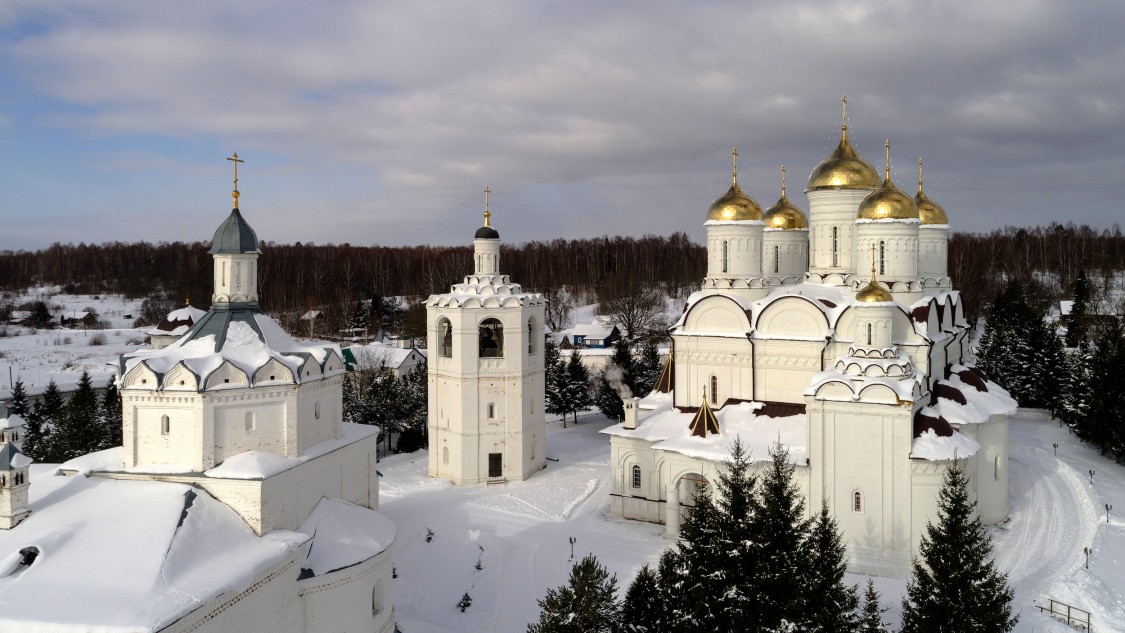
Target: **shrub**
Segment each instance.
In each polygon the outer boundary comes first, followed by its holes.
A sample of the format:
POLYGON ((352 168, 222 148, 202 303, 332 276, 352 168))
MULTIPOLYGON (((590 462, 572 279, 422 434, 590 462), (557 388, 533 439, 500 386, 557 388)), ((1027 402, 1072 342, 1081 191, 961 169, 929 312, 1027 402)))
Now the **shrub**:
POLYGON ((91 346, 102 346, 106 344, 107 340, 105 334, 99 332, 90 337, 89 344, 91 346))

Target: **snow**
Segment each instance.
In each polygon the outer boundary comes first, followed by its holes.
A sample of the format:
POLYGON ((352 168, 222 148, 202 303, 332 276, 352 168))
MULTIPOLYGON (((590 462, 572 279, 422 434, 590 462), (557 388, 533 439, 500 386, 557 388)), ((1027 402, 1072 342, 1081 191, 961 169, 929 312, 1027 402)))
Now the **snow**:
POLYGON ((204 492, 185 485, 162 482, 121 481, 90 477, 51 476, 57 466, 33 466, 30 476, 31 515, 14 530, 0 531, 0 586, 0 629, 32 633, 74 631, 157 631, 222 592, 247 588, 257 573, 280 561, 308 538, 302 534, 278 531, 260 539, 234 512, 204 492), (32 545, 41 552, 30 567, 12 566, 13 555, 32 545), (87 623, 100 623, 92 630, 87 623))
POLYGON ((692 436, 688 426, 696 415, 671 408, 639 420, 638 429, 628 430, 620 423, 604 429, 603 434, 635 438, 655 442, 653 449, 679 453, 689 457, 723 461, 729 457, 731 444, 737 437, 746 448, 754 462, 769 460, 769 447, 779 440, 788 450, 791 463, 805 464, 807 455, 806 418, 804 414, 774 418, 755 414, 764 404, 756 402, 743 402, 714 412, 719 422, 720 434, 711 434, 705 438, 692 436))
POLYGON ((73 471, 79 475, 85 475, 92 472, 101 471, 119 471, 123 469, 123 447, 115 447, 98 451, 69 460, 59 466, 60 471, 73 471))
POLYGON ((248 451, 231 456, 215 467, 203 473, 206 477, 232 479, 263 479, 267 478, 372 435, 377 435, 380 430, 378 426, 348 423, 341 423, 341 436, 311 446, 294 459, 273 452, 254 450, 248 451))
POLYGON ((928 429, 919 436, 913 439, 910 457, 932 461, 942 461, 966 458, 976 454, 980 449, 980 445, 973 439, 956 432, 952 436, 946 437, 937 435, 933 429, 928 429))
POLYGON ((33 463, 34 460, 21 453, 15 453, 10 460, 10 465, 13 469, 17 469, 26 467, 33 463))
POLYGON ((965 396, 967 403, 963 405, 955 401, 939 397, 933 408, 951 424, 975 424, 987 422, 991 414, 1013 415, 1019 405, 1002 387, 990 381, 986 382, 987 391, 981 392, 975 387, 962 381, 958 373, 967 370, 965 366, 953 364, 951 378, 940 381, 956 388, 965 396))
POLYGON ((312 537, 313 541, 303 567, 309 569, 317 576, 365 561, 387 549, 395 541, 396 531, 395 524, 378 512, 336 498, 323 498, 301 525, 299 531, 312 537))
POLYGON ((0 429, 15 429, 22 430, 25 426, 25 422, 22 417, 16 414, 12 414, 5 418, 0 418, 0 429))

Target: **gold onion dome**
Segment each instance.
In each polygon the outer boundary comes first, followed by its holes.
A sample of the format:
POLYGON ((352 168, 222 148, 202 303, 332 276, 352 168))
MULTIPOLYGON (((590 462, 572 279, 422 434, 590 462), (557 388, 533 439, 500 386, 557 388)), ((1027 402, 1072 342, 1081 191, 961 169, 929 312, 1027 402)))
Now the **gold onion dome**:
POLYGON ((941 206, 927 197, 923 191, 922 168, 922 159, 919 157, 919 173, 918 192, 914 199, 917 207, 921 223, 925 225, 948 225, 948 217, 941 206))
POLYGON ((877 282, 876 276, 875 259, 875 247, 872 243, 872 258, 871 279, 865 286, 858 291, 855 298, 858 302, 865 303, 877 303, 894 301, 892 295, 877 282))
POLYGON ((885 178, 881 186, 864 198, 859 207, 857 218, 871 220, 896 219, 919 219, 919 213, 915 201, 896 187, 890 177, 889 140, 885 143, 886 159, 885 178))
POLYGON ((781 196, 777 202, 766 210, 763 217, 765 228, 776 229, 803 229, 808 228, 807 218, 803 212, 789 201, 786 194, 785 175, 785 169, 784 164, 781 168, 782 185, 781 196))
POLYGON ((734 160, 734 168, 732 172, 732 184, 729 190, 722 196, 713 202, 709 209, 707 217, 707 221, 743 221, 762 220, 762 212, 760 206, 740 189, 737 180, 737 148, 732 153, 734 160))
POLYGON ((846 111, 846 97, 843 97, 843 122, 841 128, 841 140, 833 153, 815 168, 810 176, 806 191, 833 189, 872 189, 880 186, 876 169, 865 161, 852 146, 847 136, 846 111))

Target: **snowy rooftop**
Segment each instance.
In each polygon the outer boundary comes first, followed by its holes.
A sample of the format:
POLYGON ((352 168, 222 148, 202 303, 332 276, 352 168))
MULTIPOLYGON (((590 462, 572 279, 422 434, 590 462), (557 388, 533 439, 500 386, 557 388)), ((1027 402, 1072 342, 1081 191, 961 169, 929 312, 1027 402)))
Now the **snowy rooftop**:
POLYGON ((335 498, 323 498, 301 525, 300 532, 313 536, 313 542, 303 567, 311 571, 315 577, 362 562, 386 550, 395 541, 396 529, 394 523, 378 512, 335 498))
POLYGON ((93 624, 106 631, 156 631, 223 592, 247 588, 257 573, 280 561, 309 537, 296 532, 278 531, 259 538, 233 511, 203 491, 179 484, 142 481, 122 481, 99 478, 52 476, 54 467, 32 467, 30 493, 31 515, 15 528, 0 533, 0 630, 31 632, 46 631, 90 631, 93 624), (21 550, 35 546, 40 553, 30 566, 21 565, 21 550))
POLYGON ((176 336, 186 333, 190 327, 202 317, 207 312, 189 305, 184 306, 184 307, 174 310, 167 315, 153 328, 146 330, 148 334, 153 335, 176 336))
POLYGON ((641 439, 655 442, 653 449, 678 453, 691 457, 720 461, 729 459, 731 443, 738 437, 755 462, 769 460, 769 448, 778 441, 789 450, 789 458, 792 463, 805 464, 807 457, 806 417, 804 413, 782 417, 771 417, 757 413, 766 405, 758 402, 746 402, 726 406, 714 412, 719 422, 720 433, 702 437, 692 436, 689 427, 696 413, 678 411, 671 407, 671 397, 663 393, 660 398, 645 398, 641 404, 642 408, 654 407, 654 413, 640 420, 636 430, 627 430, 619 423, 600 431, 608 435, 641 439))
POLYGON ((399 369, 413 354, 421 355, 420 350, 412 348, 405 348, 378 343, 373 343, 365 345, 353 345, 350 349, 352 353, 361 366, 367 366, 376 367, 382 364, 391 369, 399 369))

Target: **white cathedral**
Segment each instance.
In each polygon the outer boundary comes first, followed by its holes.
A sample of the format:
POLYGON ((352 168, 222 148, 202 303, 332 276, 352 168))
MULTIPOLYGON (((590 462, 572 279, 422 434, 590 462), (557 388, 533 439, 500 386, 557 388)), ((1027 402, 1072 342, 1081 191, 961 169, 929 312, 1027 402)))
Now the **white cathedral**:
POLYGON ((778 443, 787 451, 808 512, 816 512, 825 499, 844 532, 852 570, 894 576, 906 576, 927 521, 937 521, 937 496, 945 470, 958 462, 966 469, 979 515, 987 525, 1008 517, 1007 419, 1017 406, 1007 393, 970 364, 969 325, 947 271, 948 220, 942 208, 924 195, 919 160, 919 189, 913 199, 892 183, 888 142, 884 178, 854 150, 847 136, 846 110, 838 147, 812 171, 806 190, 811 208, 808 217, 788 200, 783 179, 780 199, 765 212, 739 188, 736 164, 730 189, 710 206, 707 216, 707 276, 671 330, 672 353, 658 389, 644 399, 626 402, 626 420, 602 431, 610 436, 613 468, 612 513, 626 518, 665 523, 668 536, 674 536, 701 480, 714 481, 735 437, 750 449, 757 469, 770 459, 769 449, 778 443))
POLYGON ((215 232, 212 246, 214 285, 211 310, 194 318, 190 329, 169 346, 125 354, 120 361, 118 384, 123 404, 123 447, 86 455, 63 465, 58 473, 28 482, 28 461, 7 443, 0 455, 0 529, 0 553, 0 630, 315 633, 395 630, 392 592, 394 524, 378 512, 377 428, 342 422, 343 357, 337 344, 298 343, 258 308, 258 238, 239 210, 236 172, 233 211, 215 232))

